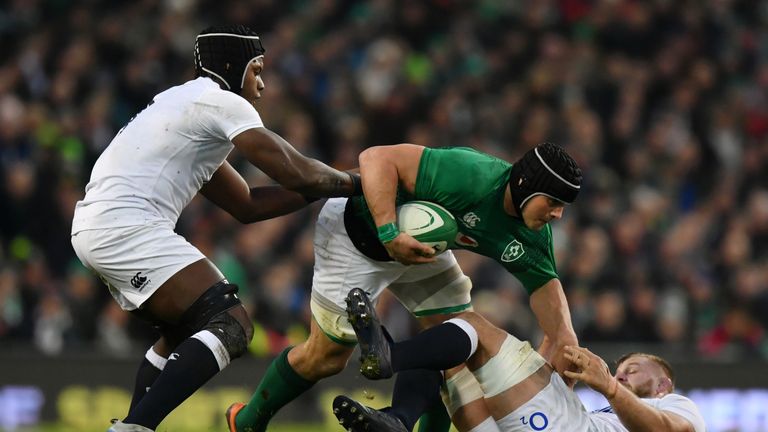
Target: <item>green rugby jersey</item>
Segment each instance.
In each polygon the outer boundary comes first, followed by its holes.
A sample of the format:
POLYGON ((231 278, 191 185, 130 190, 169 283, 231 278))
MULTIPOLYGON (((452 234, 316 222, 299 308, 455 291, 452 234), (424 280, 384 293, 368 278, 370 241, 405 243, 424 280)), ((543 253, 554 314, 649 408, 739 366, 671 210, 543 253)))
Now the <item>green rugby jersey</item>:
MULTIPOLYGON (((414 199, 431 201, 442 205, 456 218, 459 230, 455 246, 492 258, 498 262, 521 282, 529 294, 557 276, 553 248, 551 227, 547 224, 539 232, 527 228, 522 220, 507 214, 503 208, 503 199, 512 164, 505 161, 469 148, 449 148, 425 149, 422 155, 413 196, 398 190, 397 204, 414 199)), ((365 217, 371 228, 374 224, 366 205, 361 205, 359 215, 365 217)))

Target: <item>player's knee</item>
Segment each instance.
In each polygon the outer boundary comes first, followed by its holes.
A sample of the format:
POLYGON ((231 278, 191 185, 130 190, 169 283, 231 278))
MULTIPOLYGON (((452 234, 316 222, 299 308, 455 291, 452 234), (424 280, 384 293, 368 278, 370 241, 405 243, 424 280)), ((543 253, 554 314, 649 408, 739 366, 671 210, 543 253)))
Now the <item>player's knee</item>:
POLYGON ((218 338, 222 345, 229 355, 230 360, 240 357, 245 353, 253 335, 253 330, 252 325, 248 325, 244 328, 241 322, 227 312, 222 312, 211 320, 203 329, 211 332, 218 338))
POLYGON ((253 338, 254 334, 254 327, 253 323, 249 319, 244 325, 241 321, 240 323, 245 333, 245 337, 248 345, 250 344, 253 338))
POLYGON ((231 361, 243 355, 247 350, 249 342, 247 338, 246 331, 240 323, 233 316, 226 312, 221 312, 204 325, 202 329, 192 335, 191 338, 196 339, 203 343, 212 353, 219 367, 219 370, 223 370, 231 361))
POLYGON ((234 359, 243 355, 246 351, 253 334, 253 328, 239 299, 236 295, 238 289, 236 285, 230 284, 223 281, 211 287, 189 307, 182 317, 181 323, 177 328, 177 332, 190 332, 191 337, 199 340, 208 347, 215 357, 220 369, 224 368, 234 359))
POLYGON ((227 313, 234 317, 243 329, 245 337, 247 344, 251 343, 254 333, 254 325, 248 314, 248 313, 242 305, 237 307, 230 309, 227 313))

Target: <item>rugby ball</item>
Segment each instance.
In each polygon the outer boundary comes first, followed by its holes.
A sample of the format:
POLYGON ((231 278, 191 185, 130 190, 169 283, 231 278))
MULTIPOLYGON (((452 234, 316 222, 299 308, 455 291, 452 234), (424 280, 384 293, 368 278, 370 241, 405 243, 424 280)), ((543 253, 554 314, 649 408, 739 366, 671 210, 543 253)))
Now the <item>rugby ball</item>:
POLYGON ((455 218, 443 207, 435 203, 426 201, 410 201, 397 207, 397 222, 399 230, 408 234, 417 240, 435 249, 436 254, 440 254, 454 246, 454 241, 458 233, 458 228, 455 218))

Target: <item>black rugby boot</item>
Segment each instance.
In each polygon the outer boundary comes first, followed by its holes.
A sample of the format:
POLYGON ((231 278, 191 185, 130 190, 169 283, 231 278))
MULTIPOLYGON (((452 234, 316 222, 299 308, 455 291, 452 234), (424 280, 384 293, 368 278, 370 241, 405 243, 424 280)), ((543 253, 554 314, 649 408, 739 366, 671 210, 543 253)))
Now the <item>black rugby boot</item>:
POLYGON ((339 421, 339 424, 348 431, 355 432, 409 432, 400 420, 395 416, 363 405, 343 395, 338 395, 333 402, 333 412, 339 421))
POLYGON ((391 356, 391 348, 392 340, 385 328, 381 325, 376 313, 375 309, 366 292, 358 288, 352 288, 345 299, 347 306, 346 311, 348 315, 348 319, 354 330, 358 340, 361 352, 361 365, 360 370, 361 374, 370 379, 375 380, 389 378, 393 375, 391 356))

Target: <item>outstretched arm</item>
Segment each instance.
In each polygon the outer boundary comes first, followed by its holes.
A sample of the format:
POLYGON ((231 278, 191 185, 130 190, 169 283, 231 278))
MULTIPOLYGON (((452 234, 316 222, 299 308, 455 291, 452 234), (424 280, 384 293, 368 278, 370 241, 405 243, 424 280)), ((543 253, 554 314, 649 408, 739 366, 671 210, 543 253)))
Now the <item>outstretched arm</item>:
POLYGON ((209 181, 199 191, 212 202, 229 213, 242 223, 250 223, 287 214, 304 207, 310 202, 302 195, 296 192, 290 191, 279 185, 275 185, 250 188, 242 177, 226 160, 213 175, 209 181))
MULTIPOLYGON (((410 144, 400 144, 388 146, 379 146, 368 148, 360 154, 359 159, 363 190, 367 203, 377 227, 384 227, 391 223, 396 223, 395 202, 398 186, 410 193, 414 193, 419 164, 425 147, 410 144)), ((383 244, 393 259, 405 264, 413 264, 433 262, 435 251, 430 247, 419 242, 405 233, 401 233, 383 244)))
POLYGON ((612 376, 608 367, 604 360, 585 348, 573 346, 567 346, 565 356, 577 366, 578 372, 566 371, 566 376, 583 382, 596 391, 604 395, 623 424, 631 432, 649 432, 658 431, 681 432, 695 432, 694 425, 681 416, 668 411, 660 410, 643 403, 636 395, 619 383, 617 379, 612 376))
POLYGON ((361 194, 359 180, 355 174, 339 171, 317 160, 304 156, 277 134, 265 128, 252 128, 241 133, 232 140, 233 144, 241 151, 250 162, 287 189, 310 197, 328 197, 351 196, 361 194))
MULTIPOLYGON (((564 347, 568 345, 578 345, 578 341, 572 325, 571 317, 566 297, 559 279, 553 278, 530 295, 530 304, 533 311, 545 336, 539 351, 542 356, 561 374, 572 367, 571 363, 564 355, 564 347)), ((572 386, 575 382, 571 381, 568 376, 565 376, 567 383, 572 386)))

